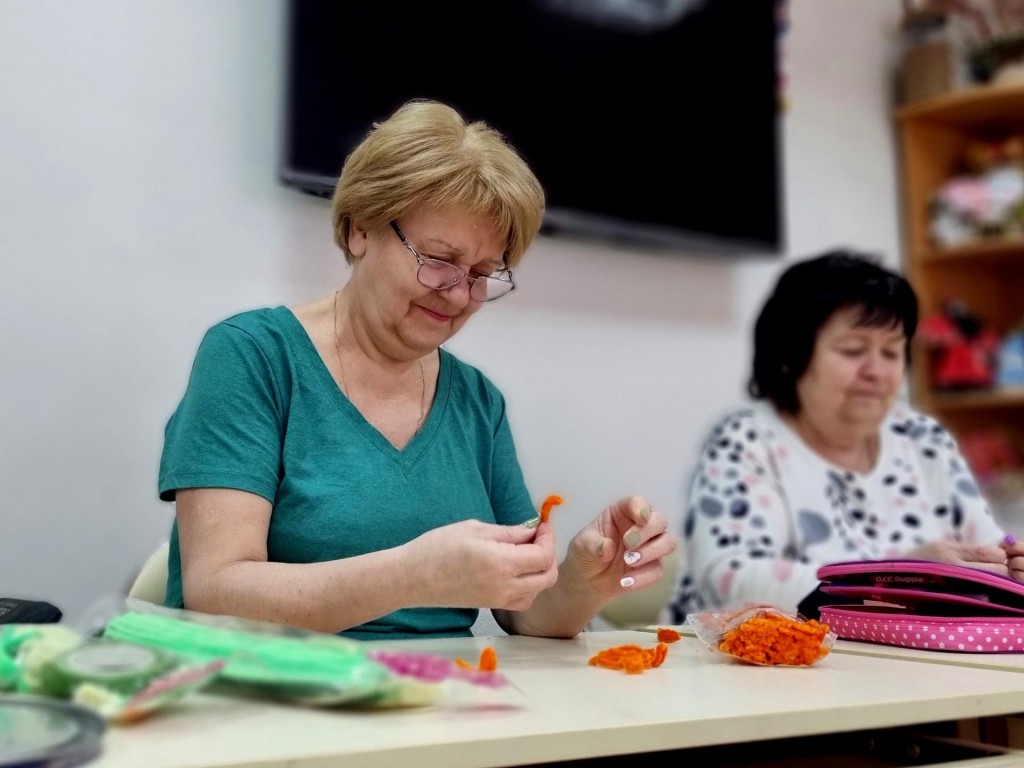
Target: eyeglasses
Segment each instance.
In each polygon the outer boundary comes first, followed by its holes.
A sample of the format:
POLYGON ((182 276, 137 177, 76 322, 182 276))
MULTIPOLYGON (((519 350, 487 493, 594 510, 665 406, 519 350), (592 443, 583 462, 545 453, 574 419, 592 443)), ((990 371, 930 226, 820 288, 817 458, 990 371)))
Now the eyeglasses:
POLYGON ((515 288, 511 270, 505 269, 494 275, 472 276, 461 268, 451 263, 438 259, 422 256, 407 239, 393 220, 390 225, 405 248, 409 250, 418 263, 417 279, 423 286, 436 290, 443 290, 454 286, 465 280, 469 287, 469 297, 476 302, 492 301, 508 294, 515 288))

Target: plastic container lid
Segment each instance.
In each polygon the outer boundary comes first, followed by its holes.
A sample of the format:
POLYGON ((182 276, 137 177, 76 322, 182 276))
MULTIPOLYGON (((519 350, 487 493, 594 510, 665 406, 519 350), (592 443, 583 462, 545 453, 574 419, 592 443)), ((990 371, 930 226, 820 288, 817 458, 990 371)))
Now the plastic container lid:
POLYGON ((85 764, 99 755, 102 750, 102 737, 107 725, 99 715, 88 709, 60 700, 24 695, 1 695, 0 700, 0 767, 30 766, 34 768, 68 768, 85 764))

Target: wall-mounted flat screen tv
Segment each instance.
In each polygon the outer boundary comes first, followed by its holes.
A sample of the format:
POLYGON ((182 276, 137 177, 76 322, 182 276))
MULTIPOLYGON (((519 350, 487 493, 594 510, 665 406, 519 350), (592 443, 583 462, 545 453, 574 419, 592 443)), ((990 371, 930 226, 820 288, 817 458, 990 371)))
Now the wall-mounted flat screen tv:
POLYGON ((601 238, 653 246, 737 254, 777 254, 783 248, 778 76, 779 1, 771 0, 438 0, 434 2, 394 2, 390 0, 290 0, 288 7, 287 108, 280 175, 284 183, 316 195, 329 196, 345 158, 371 127, 410 98, 423 97, 449 102, 470 119, 483 119, 501 131, 529 162, 544 186, 547 198, 546 233, 601 238))

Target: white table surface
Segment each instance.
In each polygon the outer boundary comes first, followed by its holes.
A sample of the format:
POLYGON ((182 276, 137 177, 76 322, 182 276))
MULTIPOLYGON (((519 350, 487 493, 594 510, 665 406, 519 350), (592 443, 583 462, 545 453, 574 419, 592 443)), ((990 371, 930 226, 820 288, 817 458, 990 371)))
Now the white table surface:
POLYGON ((884 658, 912 660, 927 663, 971 667, 994 670, 1024 672, 1024 654, 1018 653, 999 654, 993 653, 972 653, 937 651, 917 649, 848 640, 838 640, 833 649, 841 653, 884 658))
POLYGON ((426 708, 388 711, 322 710, 201 694, 136 725, 112 727, 106 735, 104 753, 90 768, 153 768, 286 766, 297 768, 356 765, 362 768, 399 765, 476 766, 517 765, 989 716, 1024 711, 1024 678, 991 669, 952 665, 935 675, 934 668, 905 659, 857 653, 834 652, 811 668, 760 667, 732 662, 708 653, 693 635, 671 645, 665 664, 636 676, 587 665, 587 660, 600 649, 625 643, 653 646, 656 640, 649 631, 587 632, 572 640, 509 637, 394 641, 374 645, 474 659, 488 643, 497 649, 500 669, 515 686, 495 692, 456 683, 439 703, 426 708))

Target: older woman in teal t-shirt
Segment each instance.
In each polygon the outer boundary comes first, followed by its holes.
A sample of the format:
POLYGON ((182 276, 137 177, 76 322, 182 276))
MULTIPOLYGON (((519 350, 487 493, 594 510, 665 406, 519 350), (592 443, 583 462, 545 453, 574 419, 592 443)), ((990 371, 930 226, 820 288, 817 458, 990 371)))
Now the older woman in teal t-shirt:
POLYGON ((545 198, 535 175, 498 133, 481 123, 467 124, 451 107, 419 100, 405 105, 367 134, 345 163, 331 204, 336 240, 351 267, 350 279, 336 292, 307 304, 242 312, 210 328, 199 348, 185 394, 168 423, 159 479, 160 498, 176 502, 166 605, 232 615, 366 638, 467 635, 481 608, 489 608, 506 632, 568 638, 580 632, 602 607, 625 590, 644 588, 661 579, 661 559, 677 547, 663 515, 638 495, 613 503, 573 537, 559 565, 550 523, 539 522, 520 469, 502 395, 487 377, 441 348, 478 309, 514 289, 513 271, 540 228, 545 198))

